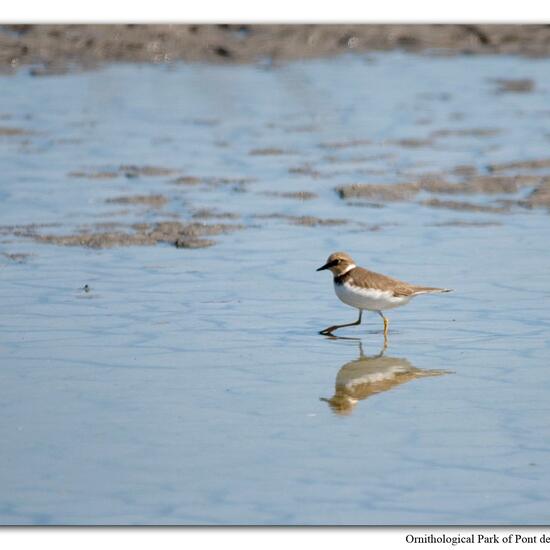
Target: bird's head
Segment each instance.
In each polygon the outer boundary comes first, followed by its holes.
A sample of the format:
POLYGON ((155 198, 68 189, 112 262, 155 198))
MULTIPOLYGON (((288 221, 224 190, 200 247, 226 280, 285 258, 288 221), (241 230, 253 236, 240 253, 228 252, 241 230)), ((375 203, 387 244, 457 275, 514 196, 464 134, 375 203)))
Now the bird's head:
POLYGON ((327 260, 325 264, 317 269, 317 271, 328 269, 336 276, 340 275, 356 267, 356 265, 352 257, 344 252, 335 252, 330 255, 327 260))

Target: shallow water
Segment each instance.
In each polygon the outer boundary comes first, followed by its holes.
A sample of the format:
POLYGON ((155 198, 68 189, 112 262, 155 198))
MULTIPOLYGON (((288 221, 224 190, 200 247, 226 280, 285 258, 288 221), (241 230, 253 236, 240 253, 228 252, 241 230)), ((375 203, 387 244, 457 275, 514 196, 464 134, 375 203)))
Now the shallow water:
POLYGON ((502 57, 422 57, 396 53, 293 63, 279 67, 180 65, 169 67, 115 65, 95 72, 34 78, 24 72, 0 78, 2 126, 23 128, 32 134, 0 137, 1 225, 56 224, 40 231, 70 233, 83 224, 188 219, 202 207, 237 214, 244 229, 217 237, 213 247, 185 251, 166 244, 97 250, 45 244, 9 234, 0 235, 0 252, 30 257, 0 256, 1 327, 0 520, 1 524, 545 524, 550 523, 550 387, 548 211, 516 208, 502 215, 429 208, 414 201, 362 206, 345 203, 334 191, 338 184, 410 182, 411 174, 445 173, 464 163, 484 174, 487 164, 546 157, 550 132, 550 61, 502 57), (390 311, 390 341, 381 364, 382 328, 377 314, 365 315, 363 324, 338 333, 358 340, 324 338, 316 332, 329 324, 352 321, 357 314, 336 300, 328 273, 315 273, 331 251, 345 249, 366 267, 416 283, 456 288, 454 294, 418 297, 405 308, 390 311), (320 398, 332 398, 340 368, 349 380, 387 376, 388 369, 414 369, 410 379, 377 392, 359 394, 341 411, 320 398), (175 169, 175 176, 121 177, 102 180, 68 176, 72 171, 115 170, 121 165, 146 165, 175 169), (395 143, 448 129, 499 129, 488 137, 446 136, 418 148, 395 143), (151 193, 164 194, 169 203, 161 209, 106 203, 107 198, 151 193), (496 94, 496 78, 531 78, 537 83, 532 94, 496 94), (249 183, 183 185, 172 183, 178 174, 207 178, 253 178, 249 183), (347 224, 304 226, 270 214, 343 219, 347 224), (318 197, 306 202, 265 193, 311 191, 318 197), (281 149, 285 154, 249 154, 253 149, 281 149), (436 225, 454 222, 496 222, 492 225, 436 225), (294 171, 308 163, 317 173, 294 171))

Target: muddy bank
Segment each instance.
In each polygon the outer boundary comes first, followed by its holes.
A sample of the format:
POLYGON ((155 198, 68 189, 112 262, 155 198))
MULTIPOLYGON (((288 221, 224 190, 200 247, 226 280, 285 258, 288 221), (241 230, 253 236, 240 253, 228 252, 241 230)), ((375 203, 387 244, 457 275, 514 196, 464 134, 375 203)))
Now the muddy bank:
POLYGON ((325 226, 331 226, 344 225, 349 223, 349 220, 343 219, 321 218, 313 216, 296 216, 279 213, 256 215, 253 218, 267 220, 274 219, 285 220, 294 225, 301 225, 310 227, 325 226))
POLYGON ((179 172, 171 168, 147 165, 122 165, 114 169, 94 169, 73 171, 68 173, 68 177, 87 179, 112 179, 123 176, 127 178, 152 177, 158 177, 174 175, 179 172))
MULTIPOLYGON (((329 56, 351 51, 358 52, 398 49, 413 51, 441 50, 448 53, 486 54, 491 53, 547 56, 550 52, 550 28, 545 25, 291 25, 212 25, 187 25, 4 25, 0 27, 0 65, 7 69, 15 69, 23 65, 33 65, 32 74, 36 76, 61 73, 73 67, 91 67, 99 63, 115 61, 165 63, 180 61, 229 63, 247 63, 261 61, 278 61, 329 56)), ((531 84, 525 83, 501 84, 502 91, 527 91, 531 84)))
POLYGON ((129 225, 118 223, 96 224, 92 227, 82 227, 72 234, 53 234, 40 231, 41 227, 36 225, 16 226, 0 226, 0 234, 30 238, 38 242, 66 246, 79 246, 91 248, 109 248, 123 246, 148 246, 164 243, 171 244, 178 248, 202 248, 214 245, 216 241, 204 237, 226 234, 244 228, 240 224, 206 224, 197 222, 187 223, 172 221, 164 221, 155 224, 141 223, 129 225))
POLYGON ((340 186, 335 189, 340 197, 345 200, 358 199, 375 200, 385 202, 413 201, 421 192, 439 195, 470 195, 487 196, 505 194, 513 195, 526 188, 531 188, 530 194, 524 199, 519 198, 500 202, 495 205, 481 205, 470 202, 432 198, 421 201, 423 205, 436 208, 446 208, 463 211, 500 213, 509 211, 511 206, 521 206, 530 208, 541 207, 548 207, 550 203, 550 176, 518 175, 516 176, 475 176, 458 183, 453 183, 441 178, 426 178, 415 182, 391 184, 353 184, 340 186))

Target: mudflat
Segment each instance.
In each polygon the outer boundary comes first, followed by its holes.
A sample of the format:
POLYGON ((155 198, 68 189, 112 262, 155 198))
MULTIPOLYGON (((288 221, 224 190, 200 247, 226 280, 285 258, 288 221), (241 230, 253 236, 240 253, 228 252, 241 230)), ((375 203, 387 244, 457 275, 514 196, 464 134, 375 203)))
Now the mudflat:
MULTIPOLYGON (((427 52, 443 54, 517 54, 529 56, 546 56, 550 54, 550 28, 546 25, 476 25, 472 24, 434 25, 306 25, 240 24, 176 25, 40 25, 23 24, 0 26, 0 66, 8 70, 24 65, 33 65, 32 73, 37 76, 114 61, 166 63, 181 61, 225 63, 271 62, 332 56, 346 52, 361 52, 397 49, 412 52, 427 52)), ((504 81, 500 84, 503 89, 528 90, 532 84, 528 81, 510 84, 504 81)))

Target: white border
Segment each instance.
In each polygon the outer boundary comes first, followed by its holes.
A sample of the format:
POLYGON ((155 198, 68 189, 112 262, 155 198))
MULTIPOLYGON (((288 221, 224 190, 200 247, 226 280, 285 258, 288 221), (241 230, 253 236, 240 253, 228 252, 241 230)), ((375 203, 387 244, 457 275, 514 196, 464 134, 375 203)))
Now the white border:
POLYGON ((550 3, 543 0, 523 0, 519 2, 505 2, 494 0, 462 0, 458 2, 447 2, 440 0, 386 0, 379 2, 352 0, 340 0, 336 2, 281 0, 267 4, 257 0, 203 0, 199 2, 168 0, 157 0, 150 2, 99 0, 80 2, 72 0, 23 0, 16 2, 3 2, 0 18, 1 23, 27 22, 32 23, 70 23, 74 22, 103 23, 125 22, 130 23, 211 22, 242 23, 261 22, 358 23, 362 22, 381 23, 449 23, 453 22, 522 23, 550 22, 550 3))
MULTIPOLYGON (((334 2, 280 0, 268 6, 257 0, 228 0, 192 2, 169 0, 157 0, 149 2, 95 0, 91 2, 78 2, 66 0, 4 2, 0 16, 0 23, 163 23, 194 22, 198 23, 219 22, 232 23, 400 23, 533 23, 550 22, 550 3, 539 0, 525 0, 513 3, 491 0, 463 0, 459 2, 448 2, 429 0, 387 0, 380 2, 341 0, 334 2)), ((0 528, 0 543, 5 549, 38 548, 61 550, 91 550, 115 548, 149 549, 153 545, 162 545, 163 550, 181 550, 188 546, 195 548, 228 548, 237 547, 241 550, 278 548, 313 547, 317 550, 340 548, 350 545, 360 548, 413 548, 418 545, 408 544, 404 540, 407 533, 457 534, 475 532, 508 534, 519 533, 539 536, 547 530, 536 528, 470 528, 402 528, 324 528, 320 529, 280 528, 231 529, 227 528, 110 529, 92 528, 0 528)), ((448 545, 430 544, 430 548, 448 548, 448 545)), ((514 544, 514 548, 524 548, 528 545, 514 544)))
POLYGON ((539 542, 541 536, 550 536, 549 529, 522 527, 437 527, 421 527, 381 528, 372 527, 356 528, 137 528, 54 528, 0 529, 0 543, 5 548, 16 550, 20 548, 43 548, 55 550, 103 550, 129 548, 136 550, 159 548, 163 550, 182 550, 189 548, 201 550, 205 548, 224 550, 235 548, 239 550, 283 550, 313 548, 317 550, 332 550, 336 548, 379 549, 385 548, 396 549, 449 549, 511 547, 515 549, 545 547, 544 543, 539 542), (408 534, 423 536, 431 534, 438 536, 474 535, 475 544, 459 544, 452 546, 448 543, 410 543, 405 539, 408 534), (536 544, 514 543, 504 543, 503 538, 517 535, 536 537, 536 544), (499 538, 499 544, 478 542, 478 533, 488 537, 496 534, 499 538))

